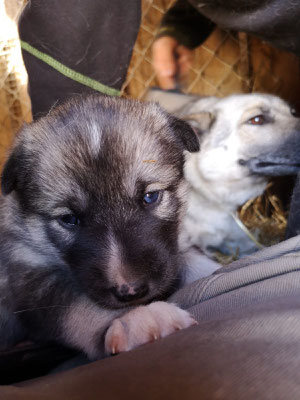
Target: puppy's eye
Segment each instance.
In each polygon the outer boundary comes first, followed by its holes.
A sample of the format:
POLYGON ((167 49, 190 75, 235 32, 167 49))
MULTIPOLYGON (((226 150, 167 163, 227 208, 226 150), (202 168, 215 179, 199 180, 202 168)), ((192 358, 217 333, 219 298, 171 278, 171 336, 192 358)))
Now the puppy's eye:
POLYGON ((144 195, 143 200, 143 204, 147 206, 152 204, 157 203, 160 198, 160 191, 152 191, 154 192, 149 192, 144 195))
POLYGON ((74 226, 79 225, 80 221, 78 217, 76 215, 72 214, 67 214, 60 217, 59 220, 60 221, 62 225, 69 227, 73 227, 74 226))
POLYGON ((264 115, 258 115, 252 118, 247 121, 247 124, 254 125, 262 125, 267 123, 268 122, 266 118, 265 119, 264 115))

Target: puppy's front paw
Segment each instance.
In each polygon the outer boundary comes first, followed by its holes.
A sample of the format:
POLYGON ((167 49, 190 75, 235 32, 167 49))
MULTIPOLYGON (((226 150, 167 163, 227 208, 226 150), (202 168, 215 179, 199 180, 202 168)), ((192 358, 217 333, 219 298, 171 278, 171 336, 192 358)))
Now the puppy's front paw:
POLYGON ((121 317, 113 321, 106 334, 105 339, 105 350, 107 354, 115 354, 121 352, 130 350, 138 346, 158 339, 166 336, 178 330, 197 324, 190 314, 173 304, 164 302, 155 302, 148 305, 135 308, 121 317))

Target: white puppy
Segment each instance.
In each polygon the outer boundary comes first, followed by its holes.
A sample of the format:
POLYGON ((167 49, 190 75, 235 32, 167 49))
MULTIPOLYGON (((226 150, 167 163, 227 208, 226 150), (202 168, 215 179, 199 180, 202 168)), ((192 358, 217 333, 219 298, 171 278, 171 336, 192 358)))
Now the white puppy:
POLYGON ((237 254, 241 256, 257 250, 256 244, 237 223, 234 217, 239 206, 262 193, 266 187, 269 176, 287 175, 295 173, 299 170, 299 146, 300 120, 293 115, 293 110, 282 100, 276 96, 261 94, 232 95, 224 98, 192 96, 152 90, 147 99, 157 101, 168 111, 188 121, 198 131, 201 144, 200 152, 186 155, 185 175, 190 185, 188 208, 181 235, 180 244, 182 251, 187 251, 199 249, 211 256, 216 249, 226 254, 237 254))

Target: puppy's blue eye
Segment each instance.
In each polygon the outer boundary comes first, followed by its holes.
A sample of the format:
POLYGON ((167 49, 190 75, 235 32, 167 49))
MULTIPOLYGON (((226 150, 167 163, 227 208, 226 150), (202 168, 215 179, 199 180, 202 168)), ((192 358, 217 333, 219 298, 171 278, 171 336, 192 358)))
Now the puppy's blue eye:
POLYGON ((72 214, 67 214, 60 217, 60 223, 61 221, 64 225, 73 226, 79 225, 80 221, 78 217, 76 215, 72 214))
POLYGON ((158 201, 160 192, 158 191, 152 191, 154 192, 149 192, 144 195, 143 200, 144 205, 149 205, 154 203, 158 201))

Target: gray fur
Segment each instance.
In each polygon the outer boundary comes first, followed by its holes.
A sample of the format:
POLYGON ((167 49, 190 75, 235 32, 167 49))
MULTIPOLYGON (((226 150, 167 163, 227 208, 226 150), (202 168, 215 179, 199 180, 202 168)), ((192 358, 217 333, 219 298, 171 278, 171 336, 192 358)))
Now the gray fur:
POLYGON ((198 140, 188 125, 172 117, 155 104, 145 104, 135 101, 97 96, 89 96, 72 100, 31 125, 25 126, 18 136, 2 173, 2 195, 0 206, 0 348, 4 348, 22 339, 43 340, 55 340, 84 351, 91 357, 99 357, 103 348, 103 333, 115 317, 125 312, 126 308, 164 298, 176 288, 180 271, 180 258, 178 254, 178 240, 179 218, 185 205, 183 169, 183 150, 198 151, 198 140), (115 292, 121 293, 128 283, 130 295, 141 287, 145 291, 137 298, 116 297, 115 292), (143 203, 144 193, 158 191, 160 196, 157 202, 149 206, 143 203), (76 224, 65 223, 65 215, 77 215, 76 224))

